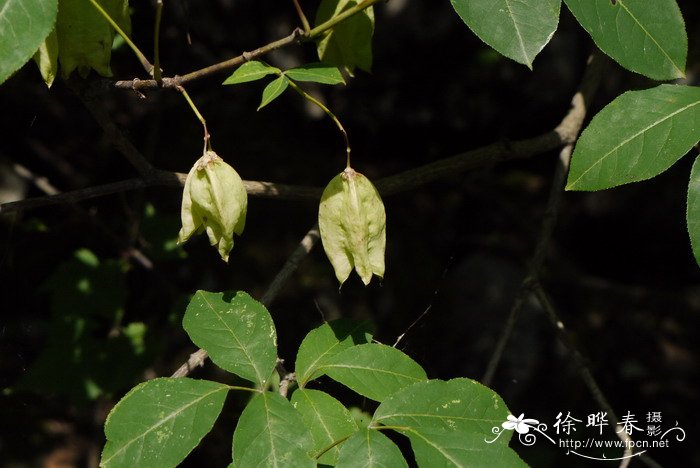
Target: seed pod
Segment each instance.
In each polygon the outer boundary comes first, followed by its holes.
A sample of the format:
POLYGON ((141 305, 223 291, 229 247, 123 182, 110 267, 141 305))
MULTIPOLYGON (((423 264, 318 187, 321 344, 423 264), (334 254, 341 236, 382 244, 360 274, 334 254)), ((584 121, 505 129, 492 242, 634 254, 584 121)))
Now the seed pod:
POLYGON ((378 192, 371 182, 363 175, 356 172, 350 167, 330 181, 322 195, 319 210, 319 228, 324 249, 335 271, 336 276, 342 287, 354 267, 365 285, 369 284, 373 274, 382 278, 385 270, 386 220, 384 205, 378 192))
POLYGON ((236 171, 226 163, 213 151, 208 151, 194 164, 187 177, 184 188, 181 212, 182 226, 178 238, 178 243, 184 243, 195 233, 206 231, 212 246, 216 245, 222 259, 227 262, 230 252, 233 247, 233 233, 240 235, 243 232, 247 210, 247 194, 242 180, 236 171))

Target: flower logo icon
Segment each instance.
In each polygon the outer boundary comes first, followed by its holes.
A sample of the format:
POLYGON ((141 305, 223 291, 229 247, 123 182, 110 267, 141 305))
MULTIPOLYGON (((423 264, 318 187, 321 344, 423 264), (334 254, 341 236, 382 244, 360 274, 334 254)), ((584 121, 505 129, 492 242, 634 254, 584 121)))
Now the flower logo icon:
POLYGON ((507 417, 507 421, 502 423, 502 427, 507 430, 514 430, 521 434, 527 434, 531 428, 536 428, 540 421, 533 419, 524 419, 524 413, 517 417, 509 414, 507 417))

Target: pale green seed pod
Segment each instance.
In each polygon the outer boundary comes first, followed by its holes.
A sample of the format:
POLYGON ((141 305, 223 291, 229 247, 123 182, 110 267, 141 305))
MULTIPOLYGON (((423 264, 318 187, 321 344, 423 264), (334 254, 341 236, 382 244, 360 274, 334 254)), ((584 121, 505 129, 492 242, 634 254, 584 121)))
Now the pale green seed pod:
POLYGON ((182 226, 178 238, 178 243, 184 243, 194 234, 206 231, 212 246, 216 245, 222 259, 228 262, 229 253, 233 247, 233 234, 241 234, 244 228, 247 210, 247 193, 242 180, 236 171, 226 163, 213 151, 208 151, 194 164, 187 177, 184 188, 181 212, 182 226))
POLYGON ((319 228, 324 249, 335 271, 336 276, 341 285, 345 282, 354 268, 366 286, 370 283, 373 274, 383 279, 385 269, 386 217, 384 206, 380 196, 373 184, 363 175, 356 172, 350 167, 330 181, 322 195, 319 210, 319 228))

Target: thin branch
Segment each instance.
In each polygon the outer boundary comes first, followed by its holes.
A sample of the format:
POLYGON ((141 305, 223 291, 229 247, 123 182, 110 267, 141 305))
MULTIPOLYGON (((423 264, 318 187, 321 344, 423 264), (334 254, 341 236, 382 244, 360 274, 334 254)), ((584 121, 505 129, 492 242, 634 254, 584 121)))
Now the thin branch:
POLYGON ((153 73, 154 81, 160 85, 162 85, 162 73, 160 63, 159 38, 160 34, 160 29, 162 14, 163 4, 163 0, 156 0, 156 9, 154 29, 154 58, 153 73))
MULTIPOLYGON (((119 248, 124 255, 131 258, 147 270, 153 270, 153 262, 142 252, 138 249, 130 245, 112 231, 94 215, 83 209, 74 205, 69 205, 79 214, 87 219, 119 248)), ((59 197, 61 193, 46 177, 38 176, 21 164, 15 162, 14 167, 15 172, 21 177, 33 183, 37 188, 51 197, 59 197)))
POLYGON ((278 295, 284 284, 298 267, 302 260, 309 254, 320 238, 319 228, 316 223, 306 234, 297 247, 287 260, 282 268, 273 280, 260 300, 267 308, 271 305, 278 295))
POLYGON ((310 33, 310 25, 308 20, 301 7, 298 0, 293 0, 294 5, 302 25, 305 34, 307 37, 310 33))
POLYGON ((303 40, 306 41, 311 40, 323 34, 339 23, 377 3, 382 0, 365 0, 310 30, 308 35, 301 29, 297 28, 287 36, 248 52, 244 52, 238 56, 232 58, 189 73, 182 76, 164 77, 160 84, 154 80, 124 80, 113 83, 114 87, 125 89, 141 90, 159 88, 175 88, 188 82, 202 78, 212 74, 230 69, 275 50, 303 40))
POLYGON ((600 54, 595 53, 590 56, 579 89, 572 99, 571 108, 553 132, 565 146, 561 149, 537 244, 525 276, 519 288, 495 348, 491 356, 482 380, 483 385, 490 386, 509 339, 516 325, 519 314, 532 291, 533 284, 537 281, 541 267, 544 262, 555 224, 566 181, 573 145, 582 126, 591 100, 598 87, 606 61, 600 54))
MULTIPOLYGON (((389 195, 413 189, 439 179, 450 177, 464 171, 518 158, 526 158, 552 150, 565 144, 574 142, 585 118, 588 102, 597 86, 604 59, 595 55, 588 64, 581 87, 572 100, 572 107, 559 125, 553 130, 536 137, 507 143, 498 143, 475 149, 377 180, 375 185, 382 195, 389 195)), ((0 204, 0 212, 10 212, 31 209, 61 203, 71 203, 86 199, 155 185, 180 186, 185 182, 186 174, 154 169, 142 154, 131 143, 113 121, 111 117, 96 101, 96 94, 92 89, 100 87, 98 82, 89 87, 78 82, 71 82, 72 86, 117 148, 142 175, 142 179, 134 179, 68 192, 55 197, 41 197, 0 204)), ((255 197, 276 198, 288 200, 319 200, 323 188, 287 185, 258 181, 244 181, 248 194, 255 197)))
MULTIPOLYGON (((593 375, 583 355, 577 347, 573 338, 566 328, 551 299, 539 282, 534 282, 532 289, 538 301, 554 328, 560 340, 567 348, 575 364, 580 377, 588 388, 601 410, 607 414, 613 426, 617 426, 620 420, 593 375)), ((625 446, 625 453, 627 464, 633 453, 632 449, 633 439, 625 431, 621 431, 616 433, 625 446)), ((639 459, 651 468, 660 468, 659 464, 643 453, 639 459)))
POLYGON ((485 386, 490 386, 507 344, 517 322, 520 312, 532 291, 532 285, 537 279, 547 251, 555 223, 566 180, 572 148, 570 143, 561 150, 544 217, 535 251, 529 265, 528 270, 519 288, 505 323, 481 381, 485 386))
MULTIPOLYGON (((314 225, 307 233, 294 251, 287 260, 282 268, 275 277, 261 299, 261 303, 267 307, 269 307, 281 290, 283 285, 298 267, 301 262, 312 249, 318 241, 320 237, 318 229, 318 225, 314 225)), ((201 349, 190 355, 187 361, 180 366, 170 377, 183 377, 187 375, 196 368, 203 365, 208 356, 207 351, 201 349)), ((291 378, 287 385, 291 383, 291 378)))

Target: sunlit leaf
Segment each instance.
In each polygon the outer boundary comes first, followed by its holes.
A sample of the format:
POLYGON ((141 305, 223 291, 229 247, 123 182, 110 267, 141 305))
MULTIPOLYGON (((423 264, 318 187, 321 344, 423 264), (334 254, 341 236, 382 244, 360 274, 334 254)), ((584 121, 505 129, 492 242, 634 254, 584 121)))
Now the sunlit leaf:
POLYGON ((564 0, 569 9, 583 27, 591 36, 599 48, 625 68, 658 80, 667 80, 685 76, 685 67, 688 42, 682 15, 675 0, 623 0, 615 2, 608 0, 564 0))
POLYGON ((215 293, 200 290, 196 292, 187 308, 183 321, 183 326, 194 343, 207 351, 212 361, 220 367, 253 382, 261 388, 265 386, 276 365, 276 331, 269 313, 264 306, 243 292, 238 292, 235 296, 231 293, 215 293))
POLYGON ((373 327, 369 321, 355 321, 347 319, 338 319, 324 324, 309 332, 300 345, 296 359, 295 370, 297 381, 302 388, 310 380, 318 377, 323 374, 322 368, 340 352, 355 345, 371 342, 373 327))
POLYGON ((376 430, 362 429, 356 433, 343 443, 340 450, 340 455, 336 468, 348 468, 353 467, 372 468, 399 468, 408 466, 400 450, 387 436, 376 430))
POLYGON ((331 378, 343 384, 359 394, 376 401, 382 401, 386 398, 402 388, 427 379, 425 372, 422 367, 401 351, 389 346, 377 344, 365 344, 351 347, 338 354, 323 367, 323 371, 331 378))
POLYGON ((259 61, 250 61, 245 63, 235 70, 223 83, 225 85, 231 85, 258 80, 270 74, 279 74, 282 72, 278 68, 270 66, 259 61))
POLYGON ((291 401, 293 406, 301 415, 306 427, 310 430, 314 443, 313 453, 318 453, 325 449, 329 449, 317 461, 322 464, 333 465, 337 462, 340 451, 339 445, 333 446, 334 442, 341 440, 356 432, 358 428, 349 411, 336 399, 322 391, 305 389, 296 389, 293 394, 291 401))
POLYGON ((618 97, 595 116, 579 138, 572 158, 567 187, 570 190, 599 190, 651 178, 663 172, 690 150, 700 139, 700 88, 675 85, 662 85, 655 88, 639 91, 628 92, 618 97))
POLYGON ((462 19, 479 38, 503 55, 532 68, 533 60, 549 41, 557 28, 558 24, 561 0, 451 0, 452 5, 462 19))
POLYGON ((382 402, 375 412, 372 426, 385 425, 399 428, 399 432, 409 437, 419 466, 483 466, 516 467, 526 466, 518 456, 508 445, 512 431, 503 431, 498 438, 494 435, 493 428, 500 428, 510 413, 502 399, 489 388, 468 379, 459 378, 448 381, 432 380, 415 384, 400 390, 382 402))
POLYGON ((316 467, 315 461, 308 455, 313 449, 313 440, 300 415, 288 400, 277 393, 271 392, 264 392, 253 397, 244 410, 239 419, 233 438, 233 461, 232 466, 244 468, 255 466, 294 467, 316 467))
POLYGON ((338 68, 321 63, 311 63, 285 71, 285 75, 292 80, 314 82, 333 85, 338 84, 344 84, 345 82, 338 68))
POLYGON ((689 234, 693 253, 697 263, 700 265, 700 156, 696 158, 692 168, 687 197, 687 214, 686 212, 687 227, 689 234))
POLYGON ((6 80, 32 57, 42 44, 54 27, 57 14, 57 0, 4 0, 0 6, 0 84, 6 80))
POLYGON ((285 91, 289 84, 289 80, 284 76, 281 76, 269 83, 263 90, 261 103, 258 108, 258 111, 267 105, 282 94, 285 91))
POLYGON ((107 443, 103 451, 100 466, 105 467, 125 467, 146 466, 173 467, 179 464, 199 443, 204 436, 210 431, 222 408, 229 388, 225 385, 209 381, 184 378, 161 378, 142 383, 133 389, 117 403, 110 413, 105 424, 105 432, 107 443))

